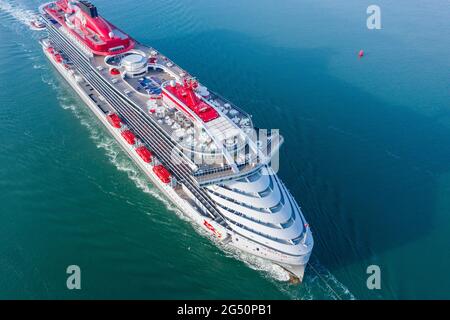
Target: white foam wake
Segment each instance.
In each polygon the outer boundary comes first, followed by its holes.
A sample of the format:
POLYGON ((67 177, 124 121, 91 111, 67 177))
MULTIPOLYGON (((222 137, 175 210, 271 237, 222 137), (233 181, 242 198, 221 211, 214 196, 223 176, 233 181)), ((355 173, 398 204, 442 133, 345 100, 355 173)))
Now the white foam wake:
POLYGON ((310 277, 307 281, 307 285, 311 288, 319 289, 324 294, 324 298, 336 299, 341 300, 355 300, 356 298, 349 290, 346 286, 341 283, 331 272, 322 265, 313 254, 309 263, 309 267, 310 277))
POLYGON ((0 0, 0 11, 2 11, 8 14, 15 19, 21 23, 27 26, 30 26, 31 21, 35 19, 37 14, 33 11, 25 8, 17 4, 9 2, 9 1, 0 0))

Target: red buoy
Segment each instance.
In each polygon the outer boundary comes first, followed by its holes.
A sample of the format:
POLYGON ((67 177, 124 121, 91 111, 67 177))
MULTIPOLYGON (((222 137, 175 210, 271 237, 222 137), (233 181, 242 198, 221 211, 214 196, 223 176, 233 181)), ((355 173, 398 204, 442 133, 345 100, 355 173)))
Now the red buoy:
POLYGON ((364 56, 364 51, 362 50, 360 50, 358 55, 360 59, 361 58, 364 56))

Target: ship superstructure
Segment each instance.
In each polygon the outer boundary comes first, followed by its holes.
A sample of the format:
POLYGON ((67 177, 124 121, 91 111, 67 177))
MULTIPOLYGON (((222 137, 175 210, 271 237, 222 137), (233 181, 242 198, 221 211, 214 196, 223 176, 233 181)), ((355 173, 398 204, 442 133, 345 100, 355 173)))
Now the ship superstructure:
POLYGON ((219 240, 247 252, 281 265, 301 280, 313 246, 313 240, 310 229, 297 203, 271 167, 272 161, 284 139, 275 131, 260 130, 254 126, 250 115, 224 98, 208 89, 186 71, 155 49, 140 43, 100 16, 95 5, 86 1, 59 0, 40 6, 40 13, 48 31, 48 38, 42 40, 44 53, 129 155, 158 188, 188 216, 219 240))

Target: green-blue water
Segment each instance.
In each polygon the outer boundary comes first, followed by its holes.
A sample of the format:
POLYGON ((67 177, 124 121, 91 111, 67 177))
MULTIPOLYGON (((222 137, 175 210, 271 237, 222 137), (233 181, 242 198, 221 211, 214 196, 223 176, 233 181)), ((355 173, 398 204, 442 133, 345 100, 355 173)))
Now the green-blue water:
POLYGON ((366 9, 373 1, 315 0, 271 0, 95 1, 101 13, 143 43, 153 45, 199 78, 204 83, 253 114, 255 123, 264 128, 279 128, 286 139, 281 155, 281 177, 301 204, 314 232, 316 245, 303 286, 294 286, 275 280, 285 277, 275 267, 232 252, 224 252, 202 236, 167 203, 143 177, 42 56, 37 40, 42 34, 30 31, 26 25, 27 10, 37 8, 38 0, 0 0, 0 298, 254 298, 295 299, 450 298, 450 110, 449 99, 450 35, 448 1, 376 1, 382 11, 382 30, 367 30, 366 9), (66 266, 78 264, 82 271, 82 290, 73 292, 66 289, 66 266), (366 286, 366 267, 372 263, 381 267, 382 290, 369 291, 366 286), (363 59, 356 58, 361 48, 367 53, 363 59))

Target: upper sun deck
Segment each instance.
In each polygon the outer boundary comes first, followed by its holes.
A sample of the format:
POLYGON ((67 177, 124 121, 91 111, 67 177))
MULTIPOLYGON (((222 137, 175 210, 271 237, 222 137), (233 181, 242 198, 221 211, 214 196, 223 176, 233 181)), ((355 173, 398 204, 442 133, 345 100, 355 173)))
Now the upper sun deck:
POLYGON ((89 2, 82 0, 78 1, 58 0, 58 1, 45 4, 40 8, 61 25, 76 38, 87 46, 92 53, 99 55, 108 55, 108 54, 125 52, 134 47, 134 40, 105 19, 98 15, 97 8, 89 2))

